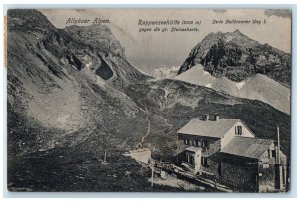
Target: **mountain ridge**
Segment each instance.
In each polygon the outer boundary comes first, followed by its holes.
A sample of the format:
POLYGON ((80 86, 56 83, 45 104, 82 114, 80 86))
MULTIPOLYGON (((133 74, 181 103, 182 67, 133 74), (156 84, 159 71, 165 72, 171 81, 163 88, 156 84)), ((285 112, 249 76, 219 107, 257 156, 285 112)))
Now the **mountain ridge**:
POLYGON ((279 83, 264 75, 258 73, 247 79, 240 82, 235 82, 230 80, 225 77, 216 77, 212 76, 209 72, 205 71, 202 65, 199 64, 179 75, 174 78, 175 79, 183 81, 197 85, 204 86, 211 88, 218 91, 226 93, 233 96, 255 100, 259 100, 265 103, 269 104, 275 108, 287 114, 290 114, 290 90, 285 86, 279 83))

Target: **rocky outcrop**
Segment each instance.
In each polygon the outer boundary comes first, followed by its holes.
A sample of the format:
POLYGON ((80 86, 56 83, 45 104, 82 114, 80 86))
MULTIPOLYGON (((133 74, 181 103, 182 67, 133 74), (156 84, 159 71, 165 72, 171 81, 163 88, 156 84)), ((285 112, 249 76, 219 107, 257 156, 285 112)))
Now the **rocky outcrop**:
POLYGON ((76 41, 91 45, 92 46, 105 51, 106 50, 112 51, 114 53, 124 58, 125 58, 125 48, 121 46, 120 42, 115 38, 111 31, 107 26, 98 24, 92 24, 94 25, 86 26, 79 26, 73 25, 65 28, 64 31, 65 31, 73 37, 76 41))
POLYGON ((291 55, 272 47, 267 44, 261 44, 258 42, 249 38, 238 30, 237 31, 224 33, 220 32, 216 33, 211 33, 208 35, 198 44, 192 49, 188 57, 179 70, 178 75, 198 64, 202 64, 208 72, 217 77, 224 76, 233 81, 240 82, 258 73, 266 75, 276 81, 290 86, 291 80, 291 55))

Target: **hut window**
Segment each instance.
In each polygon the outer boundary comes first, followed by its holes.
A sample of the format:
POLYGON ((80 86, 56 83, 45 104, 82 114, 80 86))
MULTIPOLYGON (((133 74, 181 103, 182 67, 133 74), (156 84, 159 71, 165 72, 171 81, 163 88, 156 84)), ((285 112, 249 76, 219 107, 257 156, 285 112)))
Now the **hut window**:
POLYGON ((194 164, 194 155, 189 152, 187 152, 186 155, 186 162, 190 164, 194 164))
POLYGON ((194 156, 190 156, 190 162, 189 163, 193 165, 194 165, 194 156))
POLYGON ((186 153, 186 162, 188 162, 189 164, 190 158, 190 157, 188 153, 186 153))
POLYGON ((276 158, 276 151, 274 150, 272 150, 272 157, 275 158, 276 158))
POLYGON ((209 166, 208 158, 206 157, 202 157, 201 160, 201 164, 204 166, 209 166))
POLYGON ((200 144, 200 141, 199 140, 195 140, 195 145, 197 148, 200 144))
POLYGON ((242 135, 242 126, 236 126, 235 131, 236 135, 242 135))
POLYGON ((210 142, 207 140, 203 141, 204 143, 203 142, 203 147, 205 151, 209 149, 210 147, 210 142))

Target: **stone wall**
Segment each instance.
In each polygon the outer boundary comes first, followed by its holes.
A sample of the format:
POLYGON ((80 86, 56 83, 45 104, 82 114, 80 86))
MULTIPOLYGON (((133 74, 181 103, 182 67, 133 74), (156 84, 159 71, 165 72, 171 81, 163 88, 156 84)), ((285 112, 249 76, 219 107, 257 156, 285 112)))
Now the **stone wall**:
POLYGON ((240 157, 236 157, 231 155, 224 155, 224 156, 220 162, 220 168, 219 177, 220 177, 226 181, 232 182, 244 188, 255 189, 257 186, 258 163, 258 161, 253 159, 249 159, 240 157))

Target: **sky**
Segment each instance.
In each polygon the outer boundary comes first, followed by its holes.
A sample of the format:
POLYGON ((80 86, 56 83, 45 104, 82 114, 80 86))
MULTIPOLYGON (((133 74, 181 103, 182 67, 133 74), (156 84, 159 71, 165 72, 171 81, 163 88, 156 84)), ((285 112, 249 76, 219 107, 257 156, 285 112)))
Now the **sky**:
MULTIPOLYGON (((96 17, 103 20, 109 20, 110 24, 106 24, 112 31, 115 36, 120 42, 125 49, 126 58, 132 65, 144 72, 150 74, 155 68, 165 67, 180 66, 188 56, 192 48, 197 44, 208 34, 212 32, 232 32, 238 29, 247 36, 262 43, 267 43, 272 46, 288 53, 291 53, 291 23, 290 12, 286 10, 241 9, 212 10, 206 9, 76 9, 54 9, 50 10, 39 10, 58 28, 63 28, 73 24, 66 24, 68 18, 83 19, 89 19, 91 23, 96 17), (160 20, 167 20, 190 21, 201 21, 201 25, 181 25, 176 27, 188 27, 192 28, 196 27, 199 31, 187 32, 170 32, 172 26, 158 26, 162 29, 164 27, 169 28, 168 32, 139 32, 139 28, 148 28, 150 27, 138 25, 139 20, 147 21, 160 20), (262 20, 261 24, 225 24, 226 19, 245 20, 262 20), (222 20, 223 24, 213 24, 214 19, 218 21, 222 20), (262 24, 265 19, 267 24, 262 24)), ((90 23, 77 24, 77 25, 84 26, 90 23)), ((150 26, 153 30, 156 26, 150 26)))

